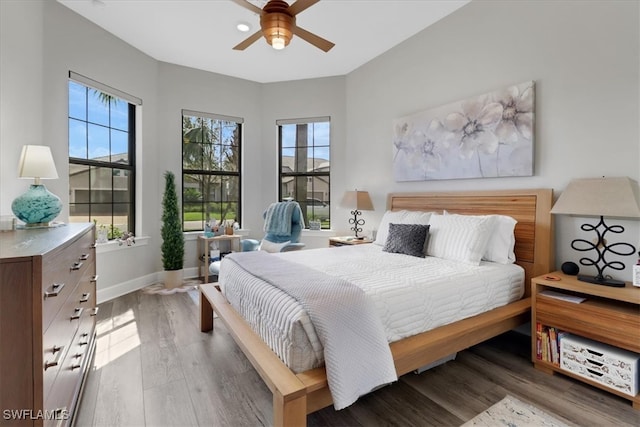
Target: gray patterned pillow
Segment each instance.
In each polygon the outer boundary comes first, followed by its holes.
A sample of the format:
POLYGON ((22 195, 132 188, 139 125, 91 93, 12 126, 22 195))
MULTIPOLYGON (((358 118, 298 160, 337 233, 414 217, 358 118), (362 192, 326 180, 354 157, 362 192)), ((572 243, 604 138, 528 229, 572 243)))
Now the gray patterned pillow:
POLYGON ((426 240, 428 235, 429 225, 415 224, 396 224, 390 223, 388 235, 383 250, 387 252, 404 254, 424 258, 425 254, 424 249, 426 240))

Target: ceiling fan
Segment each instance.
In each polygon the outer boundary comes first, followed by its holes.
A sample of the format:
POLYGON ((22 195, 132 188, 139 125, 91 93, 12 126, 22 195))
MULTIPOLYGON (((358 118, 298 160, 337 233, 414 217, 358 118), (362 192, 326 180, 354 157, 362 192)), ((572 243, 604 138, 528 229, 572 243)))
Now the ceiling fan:
POLYGON ((262 10, 246 0, 232 0, 237 4, 250 10, 260 15, 260 23, 261 29, 234 47, 233 50, 243 50, 263 36, 272 47, 278 50, 282 49, 289 44, 294 34, 327 53, 335 44, 297 26, 296 23, 296 15, 318 2, 320 0, 298 0, 291 5, 282 0, 269 0, 262 10))

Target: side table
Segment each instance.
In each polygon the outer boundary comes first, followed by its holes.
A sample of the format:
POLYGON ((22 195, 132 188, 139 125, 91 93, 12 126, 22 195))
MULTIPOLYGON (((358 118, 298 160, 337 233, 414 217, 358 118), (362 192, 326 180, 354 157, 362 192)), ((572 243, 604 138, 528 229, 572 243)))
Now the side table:
MULTIPOLYGON (((220 235, 209 237, 203 235, 199 235, 198 238, 199 242, 204 242, 204 255, 203 259, 204 265, 204 283, 209 283, 209 248, 211 242, 217 242, 226 241, 230 242, 230 247, 231 251, 241 251, 241 241, 242 235, 220 235)), ((200 258, 198 264, 200 266, 200 258)))

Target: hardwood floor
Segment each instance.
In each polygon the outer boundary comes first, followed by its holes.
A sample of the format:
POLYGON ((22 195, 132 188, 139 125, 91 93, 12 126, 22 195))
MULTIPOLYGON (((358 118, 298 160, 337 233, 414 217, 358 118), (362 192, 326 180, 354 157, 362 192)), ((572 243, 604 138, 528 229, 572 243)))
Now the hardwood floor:
MULTIPOLYGON (((253 426, 270 425, 272 419, 271 394, 226 331, 222 322, 216 322, 212 333, 199 333, 198 291, 165 296, 132 293, 100 305, 98 316, 98 339, 94 366, 88 379, 76 422, 76 426, 253 426)), ((459 426, 509 394, 549 412, 568 423, 583 426, 640 426, 640 411, 633 410, 628 401, 559 375, 548 375, 534 369, 529 359, 529 337, 516 333, 509 333, 458 354, 456 359, 419 375, 407 374, 395 383, 361 398, 351 407, 337 412, 330 407, 308 416, 309 426, 459 426)))

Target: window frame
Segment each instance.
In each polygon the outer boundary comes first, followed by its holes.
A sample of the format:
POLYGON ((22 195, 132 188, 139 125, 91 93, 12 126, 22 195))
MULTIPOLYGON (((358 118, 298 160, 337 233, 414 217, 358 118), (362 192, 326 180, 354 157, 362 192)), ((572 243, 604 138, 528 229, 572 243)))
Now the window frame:
MULTIPOLYGON (((308 190, 305 200, 296 200, 301 206, 305 223, 305 229, 309 231, 310 227, 307 212, 307 204, 309 200, 316 200, 313 188, 313 179, 326 177, 328 200, 321 201, 329 206, 328 213, 327 226, 323 225, 325 221, 321 221, 321 230, 331 230, 331 224, 331 157, 331 119, 328 115, 319 117, 276 120, 278 139, 278 200, 282 201, 286 197, 291 197, 288 195, 283 195, 283 178, 288 177, 295 179, 302 178, 306 178, 307 184, 311 179, 311 197, 308 190), (299 171, 283 172, 283 150, 290 147, 283 147, 283 126, 290 125, 311 125, 315 123, 327 123, 329 128, 328 143, 329 159, 327 159, 329 166, 327 171, 317 172, 311 171, 297 172, 299 171)), ((316 147, 315 140, 311 144, 307 144, 307 149, 316 147)), ((296 154, 298 148, 296 139, 296 154)), ((297 162, 294 158, 294 164, 297 162)))
MULTIPOLYGON (((182 203, 181 207, 183 232, 203 232, 206 221, 206 217, 201 220, 202 228, 196 229, 193 228, 185 229, 185 189, 185 175, 204 175, 225 177, 232 177, 237 179, 238 192, 237 193, 237 216, 234 220, 240 225, 242 221, 242 143, 244 119, 239 117, 183 109, 181 112, 181 148, 182 190, 182 203), (236 171, 196 169, 185 169, 183 143, 184 145, 184 118, 185 116, 214 120, 221 122, 231 122, 236 123, 238 131, 237 136, 237 160, 236 171)), ((223 200, 213 201, 209 200, 205 203, 223 203, 223 200)), ((204 206, 205 202, 203 198, 202 205, 204 206)), ((225 218, 227 221, 231 218, 225 218)))
MULTIPOLYGON (((71 193, 71 165, 86 167, 89 175, 89 198, 87 202, 80 203, 69 200, 69 208, 73 205, 88 205, 88 216, 90 221, 95 221, 92 206, 111 204, 111 219, 110 224, 95 224, 108 226, 110 241, 120 236, 115 232, 114 215, 115 205, 125 204, 129 206, 127 218, 128 229, 124 230, 117 229, 122 233, 132 232, 136 234, 136 186, 137 178, 136 167, 137 107, 142 105, 142 100, 117 89, 108 86, 76 73, 69 71, 67 91, 68 96, 71 82, 82 86, 87 90, 94 90, 116 98, 127 104, 127 163, 99 160, 89 158, 89 134, 87 133, 85 141, 87 145, 87 158, 72 157, 70 152, 68 156, 69 168, 69 189, 71 193), (91 200, 92 182, 91 174, 94 168, 111 169, 111 199, 110 203, 95 202, 91 200), (128 172, 128 189, 129 196, 126 202, 118 202, 116 197, 114 179, 116 170, 124 170, 128 172)), ((69 100, 67 104, 67 128, 70 132, 69 123, 73 120, 85 123, 88 129, 90 125, 97 125, 109 130, 109 145, 111 148, 111 131, 124 131, 120 128, 112 127, 111 120, 111 102, 108 106, 109 112, 109 125, 91 122, 88 115, 89 107, 89 95, 87 91, 85 118, 72 117, 69 108, 69 100)), ((68 136, 67 147, 69 151, 70 136, 68 136)))

